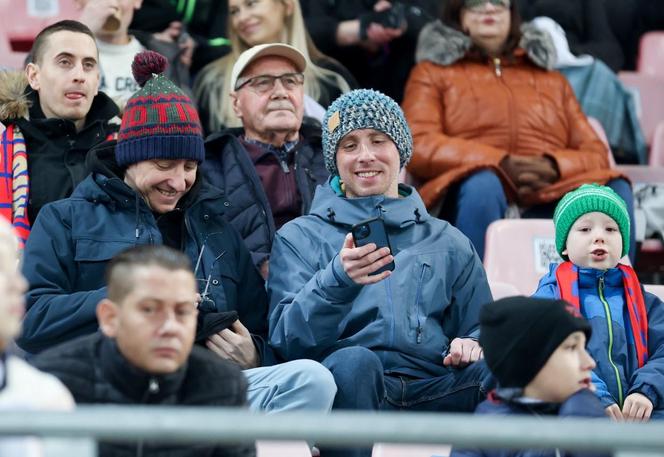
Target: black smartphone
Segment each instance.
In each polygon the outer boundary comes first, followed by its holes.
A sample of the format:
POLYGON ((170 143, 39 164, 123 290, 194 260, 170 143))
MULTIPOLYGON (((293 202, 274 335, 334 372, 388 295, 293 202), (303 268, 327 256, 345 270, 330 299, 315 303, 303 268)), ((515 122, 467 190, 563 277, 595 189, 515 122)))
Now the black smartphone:
MULTIPOLYGON (((390 248, 390 252, 392 255, 392 251, 383 219, 379 217, 368 219, 353 225, 351 231, 354 241, 355 246, 358 247, 364 246, 370 243, 374 243, 379 248, 386 247, 390 248)), ((369 275, 376 275, 388 270, 391 271, 395 269, 395 264, 394 261, 384 266, 369 275)))

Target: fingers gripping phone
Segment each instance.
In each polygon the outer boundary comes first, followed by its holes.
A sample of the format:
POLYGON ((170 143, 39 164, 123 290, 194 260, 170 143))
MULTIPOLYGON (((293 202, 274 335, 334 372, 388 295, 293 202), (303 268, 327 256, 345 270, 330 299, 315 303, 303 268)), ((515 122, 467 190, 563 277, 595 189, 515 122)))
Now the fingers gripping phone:
MULTIPOLYGON (((392 251, 383 219, 379 217, 375 217, 358 223, 352 226, 351 231, 354 241, 355 247, 360 247, 372 243, 376 245, 378 249, 385 247, 390 248, 390 254, 392 251)), ((388 270, 391 271, 395 269, 395 263, 393 261, 384 266, 369 275, 376 275, 388 270)))

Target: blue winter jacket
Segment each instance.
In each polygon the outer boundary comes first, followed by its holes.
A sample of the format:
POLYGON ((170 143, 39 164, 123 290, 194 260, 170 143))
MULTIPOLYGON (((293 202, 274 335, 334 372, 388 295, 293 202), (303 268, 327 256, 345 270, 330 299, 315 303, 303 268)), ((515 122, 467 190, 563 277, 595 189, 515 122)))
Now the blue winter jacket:
MULTIPOLYGON (((28 352, 35 353, 81 335, 93 333, 98 327, 95 311, 97 303, 106 296, 104 274, 107 263, 114 255, 132 246, 146 244, 162 244, 162 236, 153 214, 141 196, 133 190, 119 177, 122 173, 112 159, 113 148, 98 151, 103 157, 102 164, 76 188, 71 197, 46 205, 39 214, 25 248, 23 271, 30 285, 26 298, 26 314, 18 344, 28 352)), ((220 191, 200 181, 179 202, 184 212, 184 244, 182 248, 195 266, 200 255, 197 277, 201 294, 205 289, 209 279, 208 295, 199 306, 200 315, 214 311, 237 310, 240 319, 253 335, 264 362, 272 360, 273 355, 266 353, 267 323, 267 298, 262 280, 252 263, 250 255, 239 235, 224 219, 224 198, 220 191)))
MULTIPOLYGON (((476 415, 494 415, 498 416, 513 415, 547 416, 570 417, 593 417, 608 421, 601 403, 593 393, 586 389, 581 390, 571 396, 561 404, 546 403, 522 398, 504 398, 500 396, 501 388, 489 393, 489 398, 478 405, 475 411, 476 415)), ((547 449, 510 450, 502 449, 461 449, 453 448, 450 457, 580 457, 594 457, 607 456, 611 454, 597 454, 586 452, 564 452, 559 450, 547 449)))
POLYGON ((283 226, 277 233, 272 249, 268 292, 270 299, 270 343, 280 355, 289 360, 304 358, 319 360, 338 349, 350 346, 364 346, 374 351, 380 358, 387 373, 396 372, 422 378, 442 376, 450 372, 442 363, 450 341, 456 337, 477 337, 479 308, 492 299, 483 267, 469 240, 451 225, 428 214, 418 193, 412 187, 400 186, 403 197, 396 199, 379 196, 349 199, 338 195, 328 183, 317 188, 309 215, 297 218, 283 226), (386 226, 396 266, 389 278, 375 284, 364 286, 357 285, 344 273, 338 254, 352 225, 374 216, 382 216, 386 226))
MULTIPOLYGON (((651 293, 643 292, 648 321, 648 361, 642 368, 638 368, 636 351, 631 333, 628 310, 625 305, 623 279, 623 273, 617 268, 602 270, 587 268, 579 268, 579 279, 578 283, 580 310, 583 316, 588 319, 592 327, 592 336, 588 344, 588 350, 597 363, 597 367, 593 372, 593 381, 597 388, 597 394, 605 407, 615 403, 621 407, 626 396, 634 392, 638 392, 648 397, 656 410, 664 407, 664 316, 664 305, 660 299, 651 293)), ((556 275, 557 264, 551 264, 549 273, 541 279, 534 297, 551 298, 560 298, 556 275)))

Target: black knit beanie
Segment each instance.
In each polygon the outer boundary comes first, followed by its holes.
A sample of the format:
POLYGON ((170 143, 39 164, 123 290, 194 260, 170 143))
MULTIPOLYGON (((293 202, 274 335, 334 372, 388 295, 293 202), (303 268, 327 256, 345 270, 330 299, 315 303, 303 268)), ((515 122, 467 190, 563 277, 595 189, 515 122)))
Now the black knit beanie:
POLYGON ((534 378, 560 344, 571 334, 576 331, 583 331, 589 340, 591 333, 591 328, 589 324, 572 305, 562 300, 541 299, 518 296, 506 298, 487 304, 481 309, 479 318, 480 326, 480 335, 479 342, 483 349, 486 362, 502 388, 523 388, 534 378))

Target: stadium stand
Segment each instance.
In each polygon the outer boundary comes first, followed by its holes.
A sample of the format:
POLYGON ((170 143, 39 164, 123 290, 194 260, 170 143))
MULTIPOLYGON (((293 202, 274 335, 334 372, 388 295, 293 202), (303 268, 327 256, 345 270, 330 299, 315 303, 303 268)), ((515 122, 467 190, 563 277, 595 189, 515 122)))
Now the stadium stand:
POLYGON ((664 31, 655 31, 644 34, 641 38, 639 48, 639 54, 637 68, 637 72, 647 75, 660 77, 664 77, 664 31))

